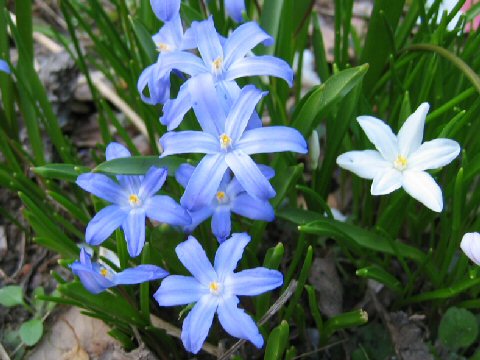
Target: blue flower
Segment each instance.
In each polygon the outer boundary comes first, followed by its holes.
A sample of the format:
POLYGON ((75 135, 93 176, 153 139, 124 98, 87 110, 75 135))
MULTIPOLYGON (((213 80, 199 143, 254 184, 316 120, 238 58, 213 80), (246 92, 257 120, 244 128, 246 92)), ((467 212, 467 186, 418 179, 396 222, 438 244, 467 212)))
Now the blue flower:
POLYGON ((174 16, 178 15, 180 10, 181 0, 150 0, 151 7, 157 18, 164 22, 170 21, 174 16))
POLYGON ((225 7, 228 15, 236 22, 242 22, 243 20, 243 11, 244 13, 246 9, 245 6, 245 0, 225 0, 225 7))
POLYGON ((216 193, 226 170, 230 168, 238 181, 249 195, 260 200, 267 200, 275 195, 275 191, 250 156, 251 154, 290 151, 302 153, 307 153, 307 145, 301 134, 295 129, 282 126, 263 127, 247 130, 247 125, 257 103, 265 94, 251 85, 244 87, 227 115, 223 111, 216 96, 210 96, 211 91, 216 93, 210 76, 205 76, 201 79, 202 87, 198 86, 192 97, 199 100, 194 103, 194 110, 203 131, 191 131, 169 132, 163 135, 160 141, 163 150, 162 157, 174 154, 191 153, 202 153, 206 154, 196 168, 182 198, 182 202, 189 210, 194 211, 209 203, 216 193))
POLYGON ((250 341, 258 348, 263 347, 263 339, 253 319, 237 306, 239 302, 238 296, 255 296, 279 287, 283 282, 283 277, 280 272, 262 267, 253 268, 234 273, 236 267, 250 238, 246 233, 233 235, 218 247, 213 267, 209 261, 204 250, 195 238, 191 236, 184 242, 177 246, 176 253, 183 265, 189 270, 193 277, 175 275, 171 275, 165 278, 154 296, 160 306, 172 306, 196 303, 193 308, 183 322, 181 338, 186 349, 193 353, 197 353, 206 339, 213 320, 214 314, 217 313, 221 326, 232 336, 250 341))
POLYGON ((169 273, 158 266, 150 265, 140 265, 136 267, 127 269, 121 272, 117 273, 108 267, 100 264, 91 262, 91 257, 83 247, 80 253, 80 261, 76 261, 70 265, 73 273, 80 278, 80 280, 86 289, 93 294, 97 294, 107 289, 118 285, 137 284, 166 277, 169 273))
MULTIPOLYGON (((290 66, 284 60, 271 56, 247 56, 254 47, 261 43, 271 46, 273 39, 253 21, 240 25, 225 41, 219 36, 214 26, 212 17, 204 21, 192 23, 192 29, 196 39, 196 44, 201 55, 201 58, 189 52, 176 51, 165 54, 162 59, 162 67, 166 73, 172 69, 176 69, 185 73, 194 78, 200 74, 210 74, 213 78, 215 83, 230 82, 238 78, 261 75, 274 76, 286 80, 291 87, 293 80, 293 72, 290 66)), ((167 101, 164 108, 164 114, 160 121, 171 130, 177 127, 185 114, 192 106, 193 101, 190 97, 192 86, 187 85, 191 79, 182 86, 176 99, 167 101)))
MULTIPOLYGON (((135 257, 139 255, 144 245, 145 239, 145 217, 172 225, 184 226, 191 223, 191 218, 183 208, 169 196, 161 195, 155 195, 165 182, 167 175, 167 169, 151 167, 145 176, 136 175, 121 175, 117 176, 118 183, 105 175, 96 173, 88 173, 80 175, 76 182, 81 188, 113 204, 99 211, 89 223, 86 230, 86 242, 91 245, 98 245, 108 238, 114 230, 121 226, 125 234, 130 256, 135 257)), ((107 146, 106 155, 107 160, 130 156, 129 152, 124 146, 117 143, 112 143, 107 146)))
MULTIPOLYGON (((234 179, 227 170, 214 197, 210 203, 196 211, 188 212, 192 218, 192 224, 184 227, 185 232, 191 233, 201 222, 212 216, 211 224, 213 233, 217 238, 221 244, 231 234, 231 212, 235 213, 253 220, 273 221, 274 217, 274 210, 269 202, 256 199, 247 194, 235 177, 234 179)), ((175 176, 178 182, 184 187, 186 187, 196 167, 189 164, 182 164, 177 170, 175 176)), ((274 176, 274 170, 268 166, 258 165, 261 172, 269 179, 274 176)))
POLYGON ((10 74, 11 72, 10 68, 8 64, 5 60, 0 59, 0 71, 5 72, 5 73, 10 74))

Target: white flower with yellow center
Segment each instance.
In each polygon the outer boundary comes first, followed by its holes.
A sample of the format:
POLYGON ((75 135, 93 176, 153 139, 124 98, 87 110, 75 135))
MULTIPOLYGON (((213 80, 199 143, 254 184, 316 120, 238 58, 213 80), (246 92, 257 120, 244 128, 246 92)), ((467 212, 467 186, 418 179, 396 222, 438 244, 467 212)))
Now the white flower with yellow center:
POLYGON ((457 142, 449 139, 436 139, 422 143, 425 119, 429 109, 429 103, 422 103, 413 114, 409 116, 395 137, 389 126, 382 121, 371 116, 359 116, 357 120, 369 139, 375 146, 377 150, 351 151, 340 155, 337 159, 337 164, 343 168, 351 171, 363 178, 373 179, 371 190, 372 195, 383 195, 391 193, 401 187, 409 194, 430 209, 437 212, 441 212, 443 208, 442 191, 431 175, 424 171, 441 167, 450 163, 460 153, 460 147, 457 142))

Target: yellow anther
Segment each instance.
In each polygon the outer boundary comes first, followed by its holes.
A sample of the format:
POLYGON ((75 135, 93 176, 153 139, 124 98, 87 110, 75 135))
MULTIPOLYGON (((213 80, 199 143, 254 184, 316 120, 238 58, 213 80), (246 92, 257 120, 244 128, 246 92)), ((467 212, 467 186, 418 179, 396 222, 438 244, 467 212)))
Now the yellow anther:
POLYGON ((217 295, 219 293, 220 289, 220 284, 218 282, 214 281, 210 283, 209 288, 211 294, 217 295))
POLYGON ((225 192, 221 191, 220 191, 218 192, 217 192, 216 196, 218 201, 220 201, 224 200, 226 195, 225 192))
POLYGON ((136 206, 140 204, 140 200, 138 196, 135 194, 131 194, 129 197, 129 202, 131 206, 136 206))
POLYGON ((108 270, 106 268, 102 268, 100 271, 100 274, 104 277, 106 277, 108 274, 108 270))
POLYGON ((398 170, 404 170, 407 166, 407 158, 401 155, 399 155, 394 162, 394 167, 398 170))
POLYGON ((221 71, 223 64, 223 59, 222 57, 218 57, 217 59, 213 61, 212 66, 212 68, 214 72, 218 72, 221 71))
POLYGON ((170 45, 163 43, 158 43, 156 44, 157 48, 157 51, 162 52, 166 52, 171 51, 171 49, 170 45))
POLYGON ((232 140, 228 135, 224 134, 223 134, 219 136, 220 142, 220 144, 222 149, 224 149, 224 150, 229 148, 232 142, 232 140))

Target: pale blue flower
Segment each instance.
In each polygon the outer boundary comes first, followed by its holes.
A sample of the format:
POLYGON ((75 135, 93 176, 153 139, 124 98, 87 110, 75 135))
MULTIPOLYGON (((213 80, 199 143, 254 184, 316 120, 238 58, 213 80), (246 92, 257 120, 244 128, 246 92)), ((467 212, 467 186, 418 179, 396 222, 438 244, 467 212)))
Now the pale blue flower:
MULTIPOLYGON (((213 234, 217 237, 217 239, 221 244, 231 234, 231 212, 253 220, 274 221, 274 209, 268 201, 263 201, 252 197, 246 193, 236 178, 231 177, 229 170, 225 174, 215 195, 211 202, 198 210, 189 212, 192 219, 192 224, 184 227, 185 232, 190 233, 201 223, 212 216, 211 226, 213 234)), ((182 164, 177 170, 175 176, 178 182, 184 187, 186 187, 191 178, 194 171, 195 167, 189 164, 182 164)), ((268 180, 274 176, 274 170, 270 167, 262 165, 258 165, 261 172, 268 180)))
POLYGON ((160 306, 172 306, 196 303, 183 322, 181 338, 186 350, 196 354, 201 348, 207 336, 213 320, 214 314, 217 313, 220 323, 227 333, 235 337, 251 341, 258 348, 263 346, 264 341, 253 319, 237 306, 239 302, 238 296, 255 296, 279 287, 283 282, 283 277, 280 272, 261 267, 234 272, 246 246, 251 239, 246 233, 233 235, 219 246, 212 266, 203 249, 196 239, 192 235, 185 241, 177 246, 176 251, 178 258, 193 276, 187 276, 171 275, 165 278, 154 296, 160 306))
POLYGON ((206 154, 196 168, 182 198, 182 203, 191 211, 197 210, 211 201, 218 189, 226 170, 230 168, 241 185, 250 196, 262 200, 267 200, 275 195, 275 191, 249 155, 253 154, 289 151, 307 153, 307 145, 302 135, 295 129, 282 126, 263 127, 247 130, 247 125, 256 105, 265 94, 251 85, 244 87, 227 115, 225 114, 216 96, 210 96, 210 92, 216 93, 211 78, 208 74, 202 81, 203 87, 197 89, 198 94, 193 97, 200 100, 194 103, 194 110, 203 131, 191 131, 169 132, 163 135, 160 141, 163 150, 162 157, 174 154, 191 153, 202 153, 206 154))
POLYGON ((225 6, 227 14, 236 22, 238 22, 238 23, 243 21, 243 13, 244 13, 246 9, 245 4, 245 0, 225 0, 225 6))
POLYGON ((164 22, 170 21, 174 16, 178 15, 180 10, 181 0, 150 0, 151 7, 157 18, 164 22))
POLYGON ((5 72, 5 73, 10 74, 11 72, 10 68, 8 64, 5 60, 0 59, 0 71, 5 72))
POLYGON ((86 289, 93 294, 97 294, 111 287, 119 285, 138 284, 149 281, 163 278, 167 276, 168 272, 158 266, 150 265, 140 265, 136 267, 127 269, 121 272, 117 273, 107 266, 97 263, 91 261, 91 257, 83 247, 80 253, 80 260, 75 262, 70 265, 72 271, 80 280, 86 289))
MULTIPOLYGON (((145 176, 135 175, 117 175, 118 184, 106 175, 95 173, 80 174, 76 182, 80 187, 96 196, 113 203, 99 211, 89 223, 86 230, 86 242, 91 245, 98 245, 107 239, 115 229, 121 226, 124 231, 130 256, 135 257, 140 254, 145 242, 145 217, 161 222, 176 226, 184 226, 191 223, 191 219, 187 212, 176 202, 171 197, 164 195, 155 195, 165 182, 167 175, 167 169, 151 167, 145 176)), ((117 143, 112 143, 107 146, 106 156, 107 160, 130 156, 129 152, 124 146, 117 143)))

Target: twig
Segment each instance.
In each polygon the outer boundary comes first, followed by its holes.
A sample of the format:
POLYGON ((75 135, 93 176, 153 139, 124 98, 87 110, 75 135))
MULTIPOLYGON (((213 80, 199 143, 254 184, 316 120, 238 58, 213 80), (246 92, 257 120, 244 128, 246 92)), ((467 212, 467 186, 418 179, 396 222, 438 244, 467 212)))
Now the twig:
POLYGON ((8 354, 2 344, 0 342, 0 360, 11 360, 8 354))
MULTIPOLYGON (((264 316, 262 317, 258 323, 258 326, 260 326, 267 322, 288 300, 292 296, 295 291, 297 286, 297 280, 292 280, 282 295, 278 299, 268 310, 264 316)), ((238 348, 242 346, 246 341, 245 339, 242 339, 237 342, 227 351, 219 357, 219 360, 227 360, 231 356, 238 350, 238 348)))

